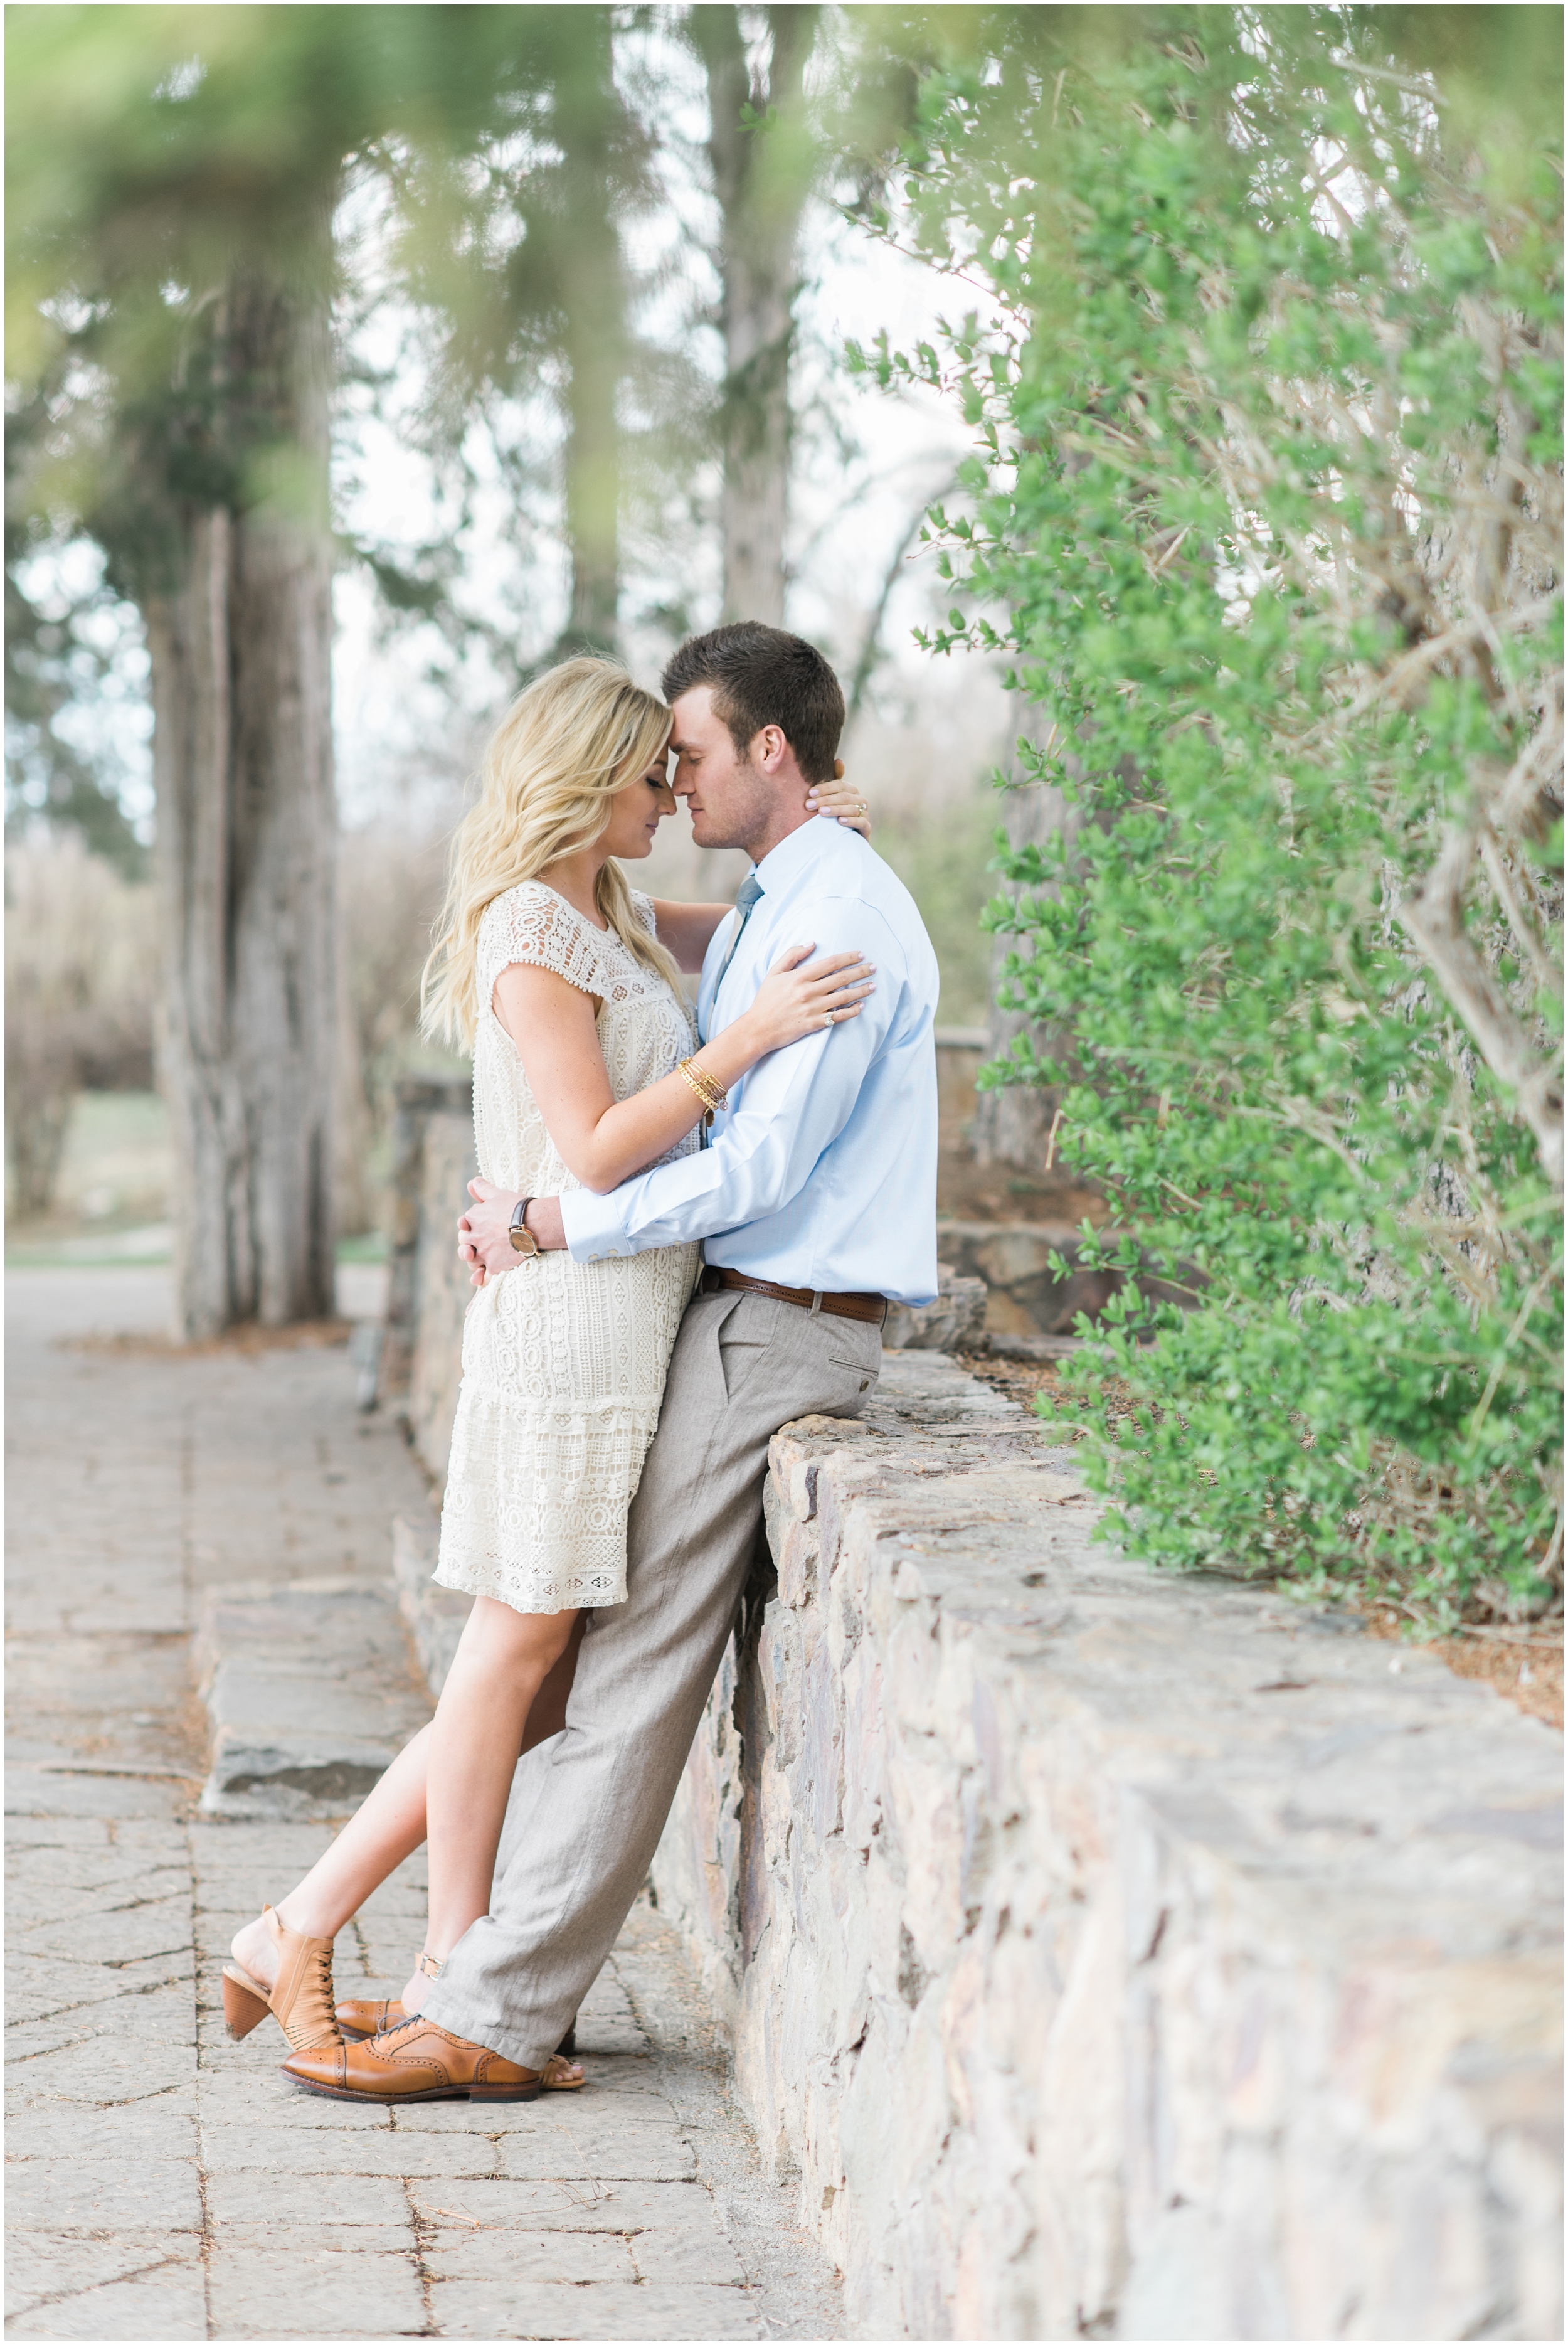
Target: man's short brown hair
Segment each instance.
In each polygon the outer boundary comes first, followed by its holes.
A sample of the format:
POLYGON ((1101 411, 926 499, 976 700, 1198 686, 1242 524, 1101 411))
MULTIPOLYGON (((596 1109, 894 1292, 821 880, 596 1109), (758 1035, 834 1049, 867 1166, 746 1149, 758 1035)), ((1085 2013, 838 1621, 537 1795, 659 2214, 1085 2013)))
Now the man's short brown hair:
POLYGON ((797 636, 757 622, 730 624, 683 643, 663 673, 662 688, 668 704, 697 687, 711 689, 714 713, 728 728, 736 750, 744 756, 752 739, 767 725, 776 726, 784 735, 804 778, 814 783, 832 779, 838 744, 845 719, 845 696, 831 665, 813 645, 797 636))

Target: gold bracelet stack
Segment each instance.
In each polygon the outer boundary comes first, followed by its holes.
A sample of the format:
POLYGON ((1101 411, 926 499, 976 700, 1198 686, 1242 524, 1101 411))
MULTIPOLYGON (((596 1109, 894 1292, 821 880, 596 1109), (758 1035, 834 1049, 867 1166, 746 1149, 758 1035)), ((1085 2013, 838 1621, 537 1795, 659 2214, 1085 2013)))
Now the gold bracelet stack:
POLYGON ((704 1112, 702 1121, 704 1130, 711 1129, 716 1112, 728 1107, 727 1093, 723 1091, 702 1071, 695 1066, 692 1059, 688 1058, 678 1062, 678 1071, 703 1105, 704 1112))

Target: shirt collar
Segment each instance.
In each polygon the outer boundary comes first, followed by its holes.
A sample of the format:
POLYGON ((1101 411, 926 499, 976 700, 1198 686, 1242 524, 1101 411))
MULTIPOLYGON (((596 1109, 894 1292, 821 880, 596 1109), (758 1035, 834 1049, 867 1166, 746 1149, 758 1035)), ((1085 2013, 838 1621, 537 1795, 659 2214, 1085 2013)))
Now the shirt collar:
POLYGON ((818 815, 806 821, 777 845, 753 869, 765 894, 776 895, 804 874, 824 855, 830 838, 843 838, 841 825, 830 818, 818 815))

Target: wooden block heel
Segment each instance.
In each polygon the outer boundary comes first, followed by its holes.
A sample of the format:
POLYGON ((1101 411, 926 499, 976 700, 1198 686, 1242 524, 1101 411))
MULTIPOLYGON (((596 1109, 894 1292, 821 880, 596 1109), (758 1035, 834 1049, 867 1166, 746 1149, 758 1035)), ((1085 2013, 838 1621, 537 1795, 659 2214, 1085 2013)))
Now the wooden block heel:
POLYGON ((271 2007, 265 1989, 235 1964, 225 1964, 222 1974, 222 2000, 227 2031, 231 2040, 243 2041, 268 2015, 271 2007))

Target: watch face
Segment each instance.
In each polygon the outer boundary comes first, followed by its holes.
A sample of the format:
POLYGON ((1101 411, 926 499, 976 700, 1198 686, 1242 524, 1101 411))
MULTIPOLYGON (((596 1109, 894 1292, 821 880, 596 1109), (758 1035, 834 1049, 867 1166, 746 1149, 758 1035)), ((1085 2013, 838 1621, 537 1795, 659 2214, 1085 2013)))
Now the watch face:
POLYGON ((525 1225, 514 1224, 510 1227, 509 1235, 513 1250, 527 1256, 539 1253, 538 1242, 525 1225))

